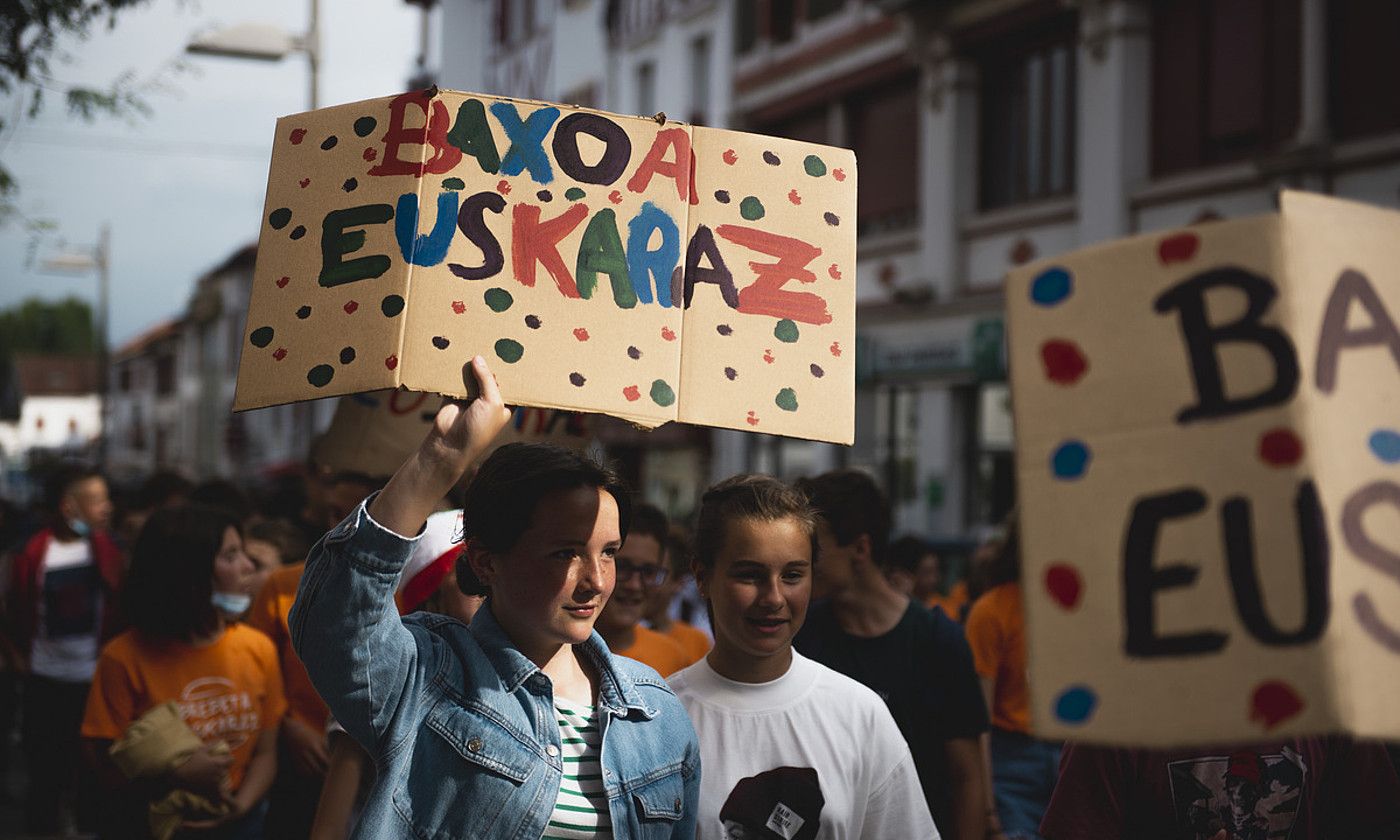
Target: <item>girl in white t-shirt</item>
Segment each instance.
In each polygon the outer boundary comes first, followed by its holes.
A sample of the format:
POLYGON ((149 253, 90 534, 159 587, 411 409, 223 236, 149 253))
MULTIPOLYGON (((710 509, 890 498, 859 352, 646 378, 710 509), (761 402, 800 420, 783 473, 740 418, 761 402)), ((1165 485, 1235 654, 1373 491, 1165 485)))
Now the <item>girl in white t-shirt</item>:
POLYGON ((671 677, 670 683, 689 713, 699 737, 703 769, 699 811, 698 840, 843 840, 859 838, 938 838, 909 751, 881 698, 865 686, 793 651, 791 642, 805 619, 817 550, 815 517, 800 493, 770 477, 743 474, 712 487, 703 497, 696 534, 695 579, 711 615, 716 644, 706 658, 671 677))

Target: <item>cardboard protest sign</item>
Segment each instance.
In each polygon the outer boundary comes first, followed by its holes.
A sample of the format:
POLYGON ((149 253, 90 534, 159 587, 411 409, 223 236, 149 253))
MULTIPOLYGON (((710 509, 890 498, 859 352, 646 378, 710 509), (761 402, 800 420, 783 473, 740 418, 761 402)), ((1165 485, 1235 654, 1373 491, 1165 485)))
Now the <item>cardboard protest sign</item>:
POLYGON ((1150 747, 1341 731, 1368 737, 1400 737, 1400 485, 1400 213, 1289 191, 1279 213, 1113 242, 1014 271, 1007 282, 1023 565, 1033 727, 1040 735, 1150 747))
POLYGON ((848 150, 596 111, 432 89, 285 117, 278 125, 234 409, 403 386, 416 391, 464 396, 463 366, 475 353, 487 357, 508 403, 606 413, 649 428, 673 420, 847 443, 854 439, 855 159, 848 150))
MULTIPOLYGON (((423 440, 441 404, 439 397, 420 392, 388 390, 341 397, 329 428, 313 445, 311 456, 318 465, 336 472, 351 471, 377 477, 388 477, 414 452, 423 440)), ((503 445, 514 442, 548 443, 573 449, 585 449, 593 440, 593 418, 589 415, 553 409, 515 408, 509 422, 481 458, 503 445)))

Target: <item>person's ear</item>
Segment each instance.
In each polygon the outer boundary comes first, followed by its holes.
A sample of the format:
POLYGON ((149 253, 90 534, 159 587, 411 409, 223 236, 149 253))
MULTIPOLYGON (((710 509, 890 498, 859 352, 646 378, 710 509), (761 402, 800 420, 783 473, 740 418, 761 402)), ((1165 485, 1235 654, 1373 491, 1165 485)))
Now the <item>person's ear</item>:
POLYGON ((850 549, 854 567, 863 571, 872 568, 874 564, 872 540, 868 534, 862 533, 852 542, 850 549))
POLYGON ((499 556, 488 550, 478 541, 473 539, 468 541, 463 548, 463 552, 469 566, 481 583, 491 587, 494 583, 498 570, 499 556))
POLYGON ((691 566, 691 573, 695 580, 697 591, 702 600, 709 601, 708 587, 710 580, 710 571, 697 561, 692 561, 691 566))

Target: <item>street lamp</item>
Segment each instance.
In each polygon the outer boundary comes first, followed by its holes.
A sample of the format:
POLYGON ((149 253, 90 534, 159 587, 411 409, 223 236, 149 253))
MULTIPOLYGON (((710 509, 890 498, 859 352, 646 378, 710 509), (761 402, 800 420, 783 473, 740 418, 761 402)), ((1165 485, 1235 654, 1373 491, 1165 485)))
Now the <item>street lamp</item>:
POLYGON ((208 55, 267 61, 279 61, 291 52, 302 52, 307 56, 309 71, 309 111, 318 108, 319 40, 319 0, 310 0, 310 14, 307 32, 301 36, 296 36, 274 25, 251 23, 238 24, 195 38, 185 48, 191 54, 208 55))
POLYGON ((108 327, 110 311, 109 293, 110 269, 110 226, 104 223, 100 230, 97 244, 90 249, 72 250, 61 253, 41 263, 41 270, 57 273, 79 273, 96 272, 98 284, 98 305, 95 313, 97 338, 98 395, 99 407, 98 465, 104 468, 106 464, 107 437, 108 379, 108 327))

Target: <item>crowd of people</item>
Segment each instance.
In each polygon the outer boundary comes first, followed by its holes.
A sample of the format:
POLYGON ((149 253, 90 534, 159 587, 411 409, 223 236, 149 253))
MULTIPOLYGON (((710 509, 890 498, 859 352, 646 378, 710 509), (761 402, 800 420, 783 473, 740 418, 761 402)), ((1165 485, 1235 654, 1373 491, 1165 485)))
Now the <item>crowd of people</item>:
POLYGON ((31 522, 6 507, 3 530, 6 565, 0 730, 21 732, 26 830, 39 837, 77 832, 107 838, 701 838, 857 838, 1245 840, 1400 836, 1400 780, 1386 747, 1332 736, 1170 751, 1052 744, 1031 733, 1015 519, 974 553, 967 576, 948 587, 936 551, 917 537, 892 538, 890 502, 866 473, 845 469, 787 484, 765 475, 737 475, 708 488, 691 523, 679 523, 634 496, 613 471, 575 451, 531 443, 490 448, 508 413, 483 362, 474 360, 480 397, 444 405, 422 445, 391 478, 317 472, 248 494, 226 481, 193 485, 172 474, 155 475, 114 507, 105 478, 94 470, 67 466, 51 475, 42 518, 31 522))

